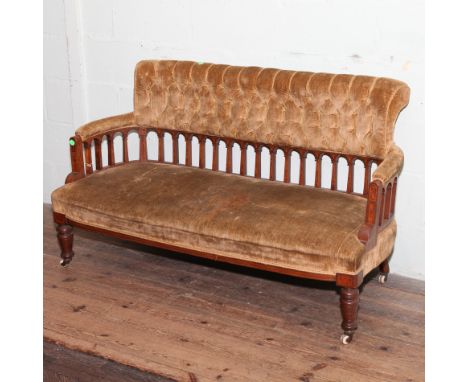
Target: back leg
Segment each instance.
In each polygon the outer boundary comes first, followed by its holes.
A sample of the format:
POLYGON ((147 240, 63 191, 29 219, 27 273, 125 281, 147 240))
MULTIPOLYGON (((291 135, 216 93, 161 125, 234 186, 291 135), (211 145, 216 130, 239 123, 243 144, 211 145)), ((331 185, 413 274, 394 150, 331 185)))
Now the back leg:
POLYGON ((388 259, 385 260, 385 261, 380 264, 379 269, 380 272, 379 277, 379 283, 382 284, 386 283, 387 279, 388 279, 388 275, 390 271, 388 259))
POLYGON ((64 266, 68 265, 71 261, 74 255, 73 248, 73 226, 66 224, 59 224, 56 229, 57 231, 57 236, 58 240, 61 250, 61 258, 60 265, 64 266))

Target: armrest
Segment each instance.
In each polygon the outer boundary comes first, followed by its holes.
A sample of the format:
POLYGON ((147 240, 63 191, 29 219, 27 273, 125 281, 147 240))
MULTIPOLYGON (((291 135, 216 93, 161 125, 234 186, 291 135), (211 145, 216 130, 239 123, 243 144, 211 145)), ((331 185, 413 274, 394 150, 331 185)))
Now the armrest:
MULTIPOLYGON (((83 144, 89 139, 97 135, 102 135, 123 128, 133 126, 135 125, 134 115, 132 111, 131 113, 129 113, 118 115, 93 121, 82 126, 75 131, 75 136, 70 138, 69 142, 70 146, 70 152, 72 172, 67 177, 65 183, 69 183, 83 178, 88 172, 88 170, 85 171, 83 156, 83 144)), ((90 150, 88 153, 90 159, 90 150)))
POLYGON ((382 182, 384 185, 393 180, 399 175, 402 169, 404 161, 404 156, 403 152, 397 145, 393 145, 388 152, 384 159, 377 168, 373 174, 372 181, 378 180, 382 182))
POLYGON ((131 113, 128 113, 114 116, 97 120, 86 124, 77 129, 75 133, 76 135, 80 136, 81 140, 85 141, 89 138, 95 135, 101 134, 115 130, 123 127, 135 125, 134 115, 132 111, 131 113))
POLYGON ((388 225, 393 217, 395 208, 395 201, 397 186, 397 178, 403 168, 404 156, 402 151, 398 146, 393 145, 388 152, 384 159, 377 168, 372 177, 367 196, 367 203, 365 221, 361 227, 358 234, 359 240, 369 249, 375 245, 378 231, 388 225))

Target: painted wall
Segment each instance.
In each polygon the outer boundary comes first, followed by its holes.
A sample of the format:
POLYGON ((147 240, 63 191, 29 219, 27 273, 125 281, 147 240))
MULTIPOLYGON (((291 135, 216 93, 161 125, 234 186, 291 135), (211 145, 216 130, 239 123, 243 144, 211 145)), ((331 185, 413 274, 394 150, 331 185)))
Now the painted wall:
POLYGON ((133 68, 140 59, 179 59, 240 65, 254 65, 306 71, 362 74, 392 77, 407 82, 412 90, 410 105, 402 112, 397 124, 395 139, 405 152, 405 167, 399 183, 397 217, 399 230, 392 263, 393 272, 424 279, 424 1, 382 0, 273 0, 138 0, 45 0, 44 47, 45 51, 44 74, 45 103, 44 108, 44 201, 49 202, 51 190, 60 185, 69 171, 67 139, 80 124, 86 121, 132 110, 133 68))
POLYGON ((44 23, 43 38, 44 60, 43 87, 44 91, 43 112, 43 126, 44 158, 43 162, 44 184, 44 201, 50 201, 50 193, 57 186, 63 183, 64 177, 69 171, 68 154, 64 145, 74 129, 70 85, 70 77, 67 42, 67 35, 63 2, 59 0, 45 0, 44 5, 44 23))

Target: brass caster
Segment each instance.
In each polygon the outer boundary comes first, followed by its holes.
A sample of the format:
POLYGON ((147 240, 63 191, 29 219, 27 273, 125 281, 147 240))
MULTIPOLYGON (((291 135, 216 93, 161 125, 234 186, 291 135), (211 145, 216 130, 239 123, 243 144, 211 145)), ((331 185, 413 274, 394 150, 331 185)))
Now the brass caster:
POLYGON ((388 278, 388 274, 380 274, 378 280, 378 281, 380 284, 384 284, 386 283, 388 278))
POLYGON ((342 334, 340 338, 340 342, 345 345, 349 344, 352 340, 353 336, 348 334, 342 334))
POLYGON ((61 259, 60 261, 60 265, 63 267, 67 267, 69 264, 71 260, 67 259, 61 259))

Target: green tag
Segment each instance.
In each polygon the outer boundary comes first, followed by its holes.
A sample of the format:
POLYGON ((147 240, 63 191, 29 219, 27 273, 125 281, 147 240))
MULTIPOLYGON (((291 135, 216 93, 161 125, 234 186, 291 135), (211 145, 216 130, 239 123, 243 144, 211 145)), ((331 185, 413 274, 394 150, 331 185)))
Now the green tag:
POLYGON ((200 61, 196 63, 199 65, 201 65, 205 63, 200 61))
POLYGON ((71 146, 75 146, 75 141, 73 138, 69 140, 70 147, 71 146))

